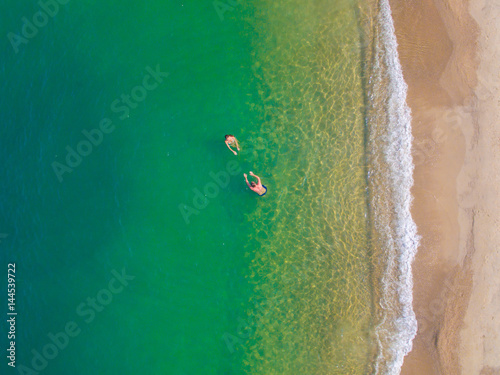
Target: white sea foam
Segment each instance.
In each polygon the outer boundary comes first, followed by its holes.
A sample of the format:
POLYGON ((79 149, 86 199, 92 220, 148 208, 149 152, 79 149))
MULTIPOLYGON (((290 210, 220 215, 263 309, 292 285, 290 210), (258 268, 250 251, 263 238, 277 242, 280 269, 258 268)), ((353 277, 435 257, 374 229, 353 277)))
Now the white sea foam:
POLYGON ((410 109, 406 103, 407 89, 397 51, 397 44, 390 6, 388 0, 380 0, 375 42, 375 53, 372 70, 370 98, 372 105, 370 118, 369 157, 372 168, 370 175, 372 217, 377 239, 381 250, 381 293, 378 319, 375 331, 379 348, 375 366, 375 374, 391 375, 400 373, 404 357, 412 349, 412 343, 417 331, 417 322, 412 307, 412 292, 413 286, 411 266, 418 247, 419 239, 416 226, 411 216, 410 210, 412 199, 410 190, 413 184, 413 164, 411 152, 412 139, 410 109))

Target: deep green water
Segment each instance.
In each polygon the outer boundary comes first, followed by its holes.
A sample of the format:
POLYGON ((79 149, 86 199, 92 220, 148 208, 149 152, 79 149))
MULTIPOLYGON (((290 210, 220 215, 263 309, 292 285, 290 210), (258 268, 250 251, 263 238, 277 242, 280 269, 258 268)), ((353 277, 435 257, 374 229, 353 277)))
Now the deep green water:
MULTIPOLYGON (((42 353, 51 333, 63 331, 67 323, 74 321, 81 331, 44 368, 41 374, 364 374, 370 371, 374 345, 371 339, 372 299, 364 153, 364 97, 357 2, 351 0, 234 2, 220 19, 212 1, 155 1, 145 2, 70 1, 16 53, 6 35, 21 32, 23 15, 30 19, 40 7, 34 2, 7 1, 0 5, 2 60, 0 67, 1 98, 0 102, 2 181, 0 232, 8 234, 1 244, 2 268, 15 261, 17 269, 17 371, 1 362, 2 374, 18 373, 20 364, 32 368, 33 350, 42 353), (86 138, 81 131, 98 128, 102 119, 111 119, 111 131, 69 172, 57 177, 52 163, 66 164, 67 146, 74 149, 86 138), (142 102, 132 104, 126 119, 111 104, 141 84, 149 68, 170 74, 159 78, 142 102), (242 174, 251 170, 261 177, 269 192, 262 199, 247 189, 242 174), (117 294, 105 294, 110 280, 123 270, 134 278, 117 294), (210 172, 222 175, 229 163, 239 174, 230 176, 227 185, 214 191, 210 172), (236 157, 230 153, 222 142, 226 133, 236 134, 243 149, 236 157), (87 298, 111 296, 113 301, 90 316, 87 298), (206 199, 193 202, 195 190, 209 189, 206 199)), ((2 347, 6 345, 6 325, 1 325, 2 347)), ((6 283, 0 283, 0 291, 5 295, 6 283)))

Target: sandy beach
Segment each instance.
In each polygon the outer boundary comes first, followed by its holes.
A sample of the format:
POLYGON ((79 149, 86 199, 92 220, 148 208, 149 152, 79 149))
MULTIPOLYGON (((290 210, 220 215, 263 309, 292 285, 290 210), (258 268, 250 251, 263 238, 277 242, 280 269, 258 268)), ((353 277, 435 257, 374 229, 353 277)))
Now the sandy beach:
POLYGON ((399 46, 398 49, 405 79, 409 86, 407 101, 412 111, 414 140, 413 151, 415 165, 412 214, 422 237, 421 245, 413 265, 414 287, 414 305, 419 327, 411 352, 405 359, 402 374, 408 375, 419 374, 479 374, 483 375, 500 374, 500 219, 499 177, 500 163, 499 58, 500 34, 498 22, 500 15, 500 1, 471 0, 424 0, 416 3, 393 0, 391 4, 399 46))

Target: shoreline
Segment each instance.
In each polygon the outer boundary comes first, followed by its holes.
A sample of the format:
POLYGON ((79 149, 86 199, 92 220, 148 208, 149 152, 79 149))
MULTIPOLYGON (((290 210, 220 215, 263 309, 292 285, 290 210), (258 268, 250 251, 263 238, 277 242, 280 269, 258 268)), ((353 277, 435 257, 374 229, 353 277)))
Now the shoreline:
POLYGON ((499 15, 500 3, 486 5, 484 0, 452 2, 448 0, 426 0, 416 3, 390 0, 398 44, 398 51, 408 89, 407 102, 412 112, 413 154, 415 167, 414 176, 412 215, 422 239, 413 266, 413 305, 419 326, 412 350, 405 358, 401 374, 500 374, 500 318, 496 319, 500 314, 500 236, 496 234, 500 228, 500 222, 494 215, 500 211, 498 181, 500 138, 494 126, 500 121, 498 106, 499 66, 494 43, 500 45, 500 34, 495 22, 499 15))

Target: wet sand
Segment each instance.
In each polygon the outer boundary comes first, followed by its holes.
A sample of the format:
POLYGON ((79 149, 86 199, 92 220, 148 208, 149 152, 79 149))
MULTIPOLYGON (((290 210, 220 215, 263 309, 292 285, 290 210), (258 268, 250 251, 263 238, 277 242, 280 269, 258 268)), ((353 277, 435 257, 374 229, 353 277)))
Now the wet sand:
POLYGON ((414 140, 413 153, 415 164, 412 213, 422 239, 413 267, 414 283, 414 306, 419 326, 412 351, 405 359, 402 375, 463 374, 500 374, 500 219, 499 177, 500 173, 499 58, 500 35, 498 23, 500 12, 500 1, 428 0, 414 1, 392 0, 391 5, 399 45, 398 49, 405 79, 409 86, 407 101, 412 111, 414 140))

